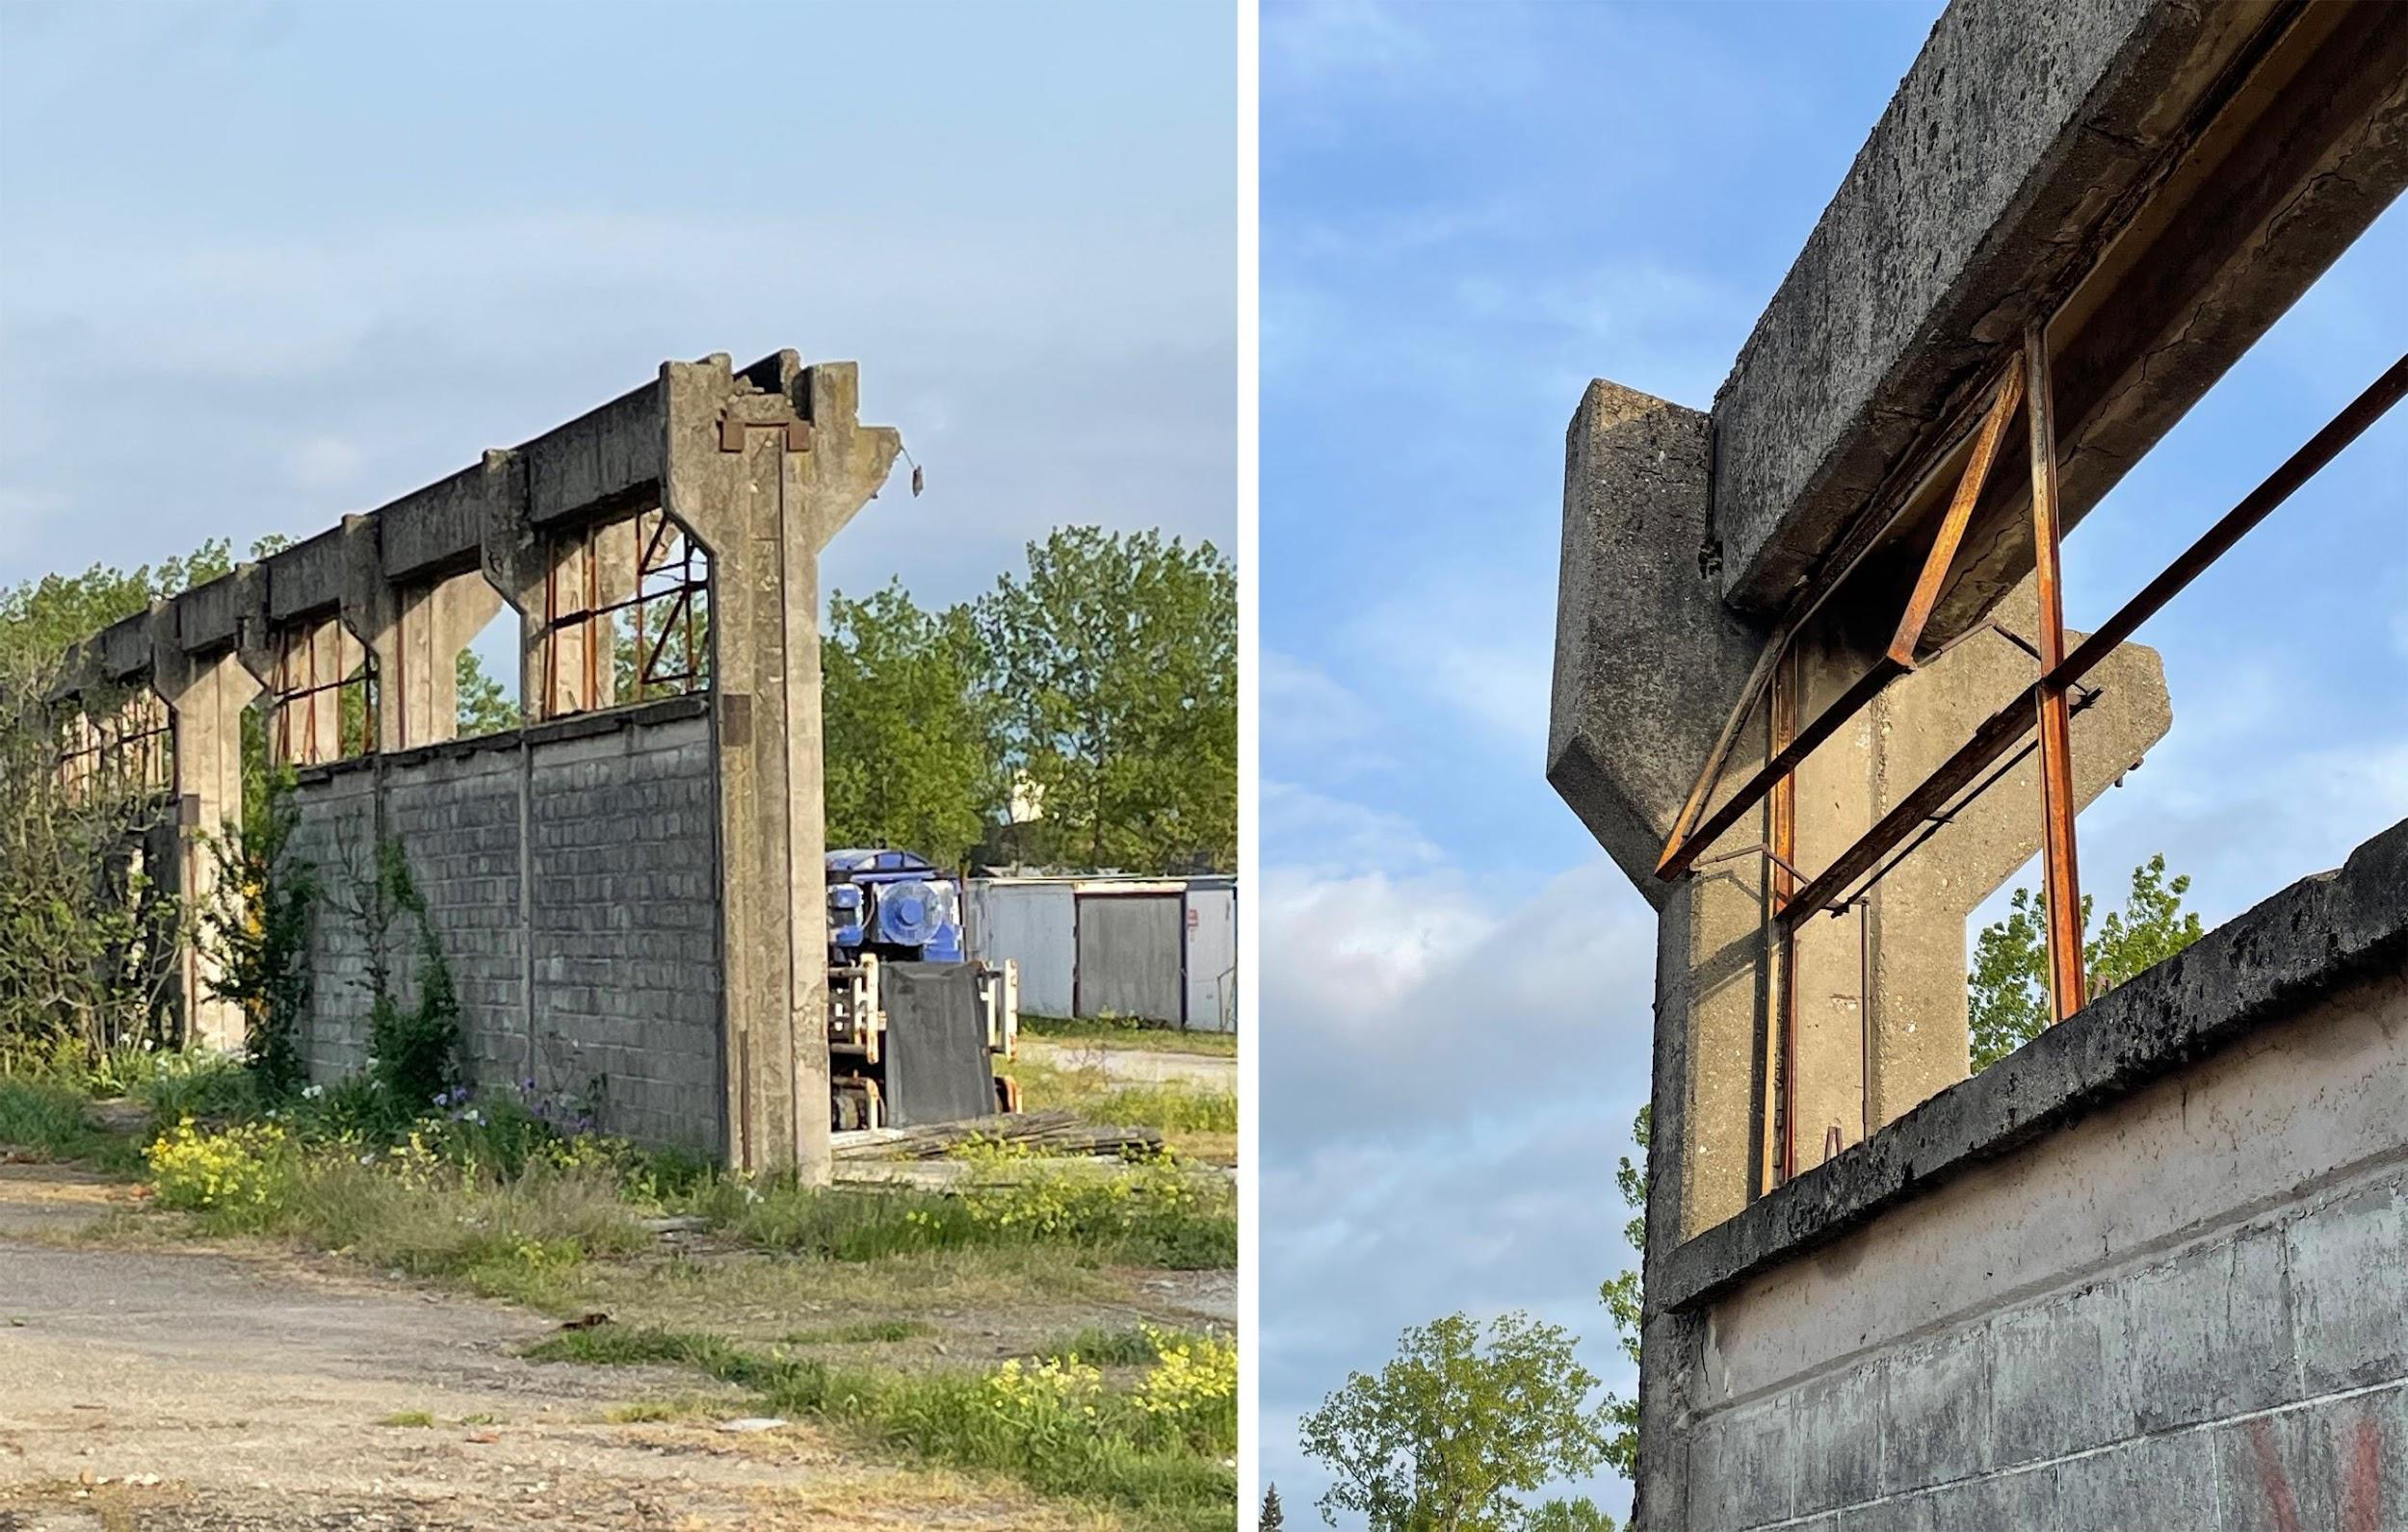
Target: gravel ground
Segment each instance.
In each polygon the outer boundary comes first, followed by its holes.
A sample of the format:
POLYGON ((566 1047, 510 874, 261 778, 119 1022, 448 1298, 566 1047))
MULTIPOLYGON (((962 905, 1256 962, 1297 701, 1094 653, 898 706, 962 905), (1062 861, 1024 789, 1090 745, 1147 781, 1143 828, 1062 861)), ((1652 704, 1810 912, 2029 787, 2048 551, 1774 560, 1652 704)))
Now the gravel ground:
POLYGON ((72 1230, 125 1192, 69 1170, 0 1165, 0 1532, 94 1528, 166 1529, 572 1527, 1058 1527, 1071 1524, 1053 1509, 1021 1506, 1011 1489, 892 1467, 805 1425, 740 1435, 720 1431, 717 1409, 689 1424, 612 1425, 603 1416, 615 1402, 698 1395, 693 1373, 525 1363, 515 1350, 552 1329, 552 1321, 505 1307, 382 1284, 300 1261, 77 1245, 72 1230), (414 1412, 433 1417, 432 1427, 380 1423, 414 1412))

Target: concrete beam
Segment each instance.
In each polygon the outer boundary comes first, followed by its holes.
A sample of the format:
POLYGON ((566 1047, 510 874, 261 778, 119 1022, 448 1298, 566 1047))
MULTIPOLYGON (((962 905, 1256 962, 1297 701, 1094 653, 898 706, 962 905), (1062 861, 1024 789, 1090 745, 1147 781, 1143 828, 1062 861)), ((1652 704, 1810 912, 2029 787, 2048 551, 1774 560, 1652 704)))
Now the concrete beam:
MULTIPOLYGON (((1717 450, 1713 519, 1727 598, 1747 610, 1779 610, 1846 530, 1939 445, 1937 432, 1997 371, 2027 321, 2066 305, 2056 330, 2063 522, 2068 530, 2408 183, 2408 8, 2377 4, 2290 7, 2253 0, 2201 7, 2175 0, 1960 0, 1948 8, 1747 343, 1714 404, 1717 450)), ((1934 638, 1961 630, 2029 567, 2025 547, 2002 549, 1935 614, 1934 638)), ((1984 523, 2011 531, 2012 506, 1992 506, 1984 523)))

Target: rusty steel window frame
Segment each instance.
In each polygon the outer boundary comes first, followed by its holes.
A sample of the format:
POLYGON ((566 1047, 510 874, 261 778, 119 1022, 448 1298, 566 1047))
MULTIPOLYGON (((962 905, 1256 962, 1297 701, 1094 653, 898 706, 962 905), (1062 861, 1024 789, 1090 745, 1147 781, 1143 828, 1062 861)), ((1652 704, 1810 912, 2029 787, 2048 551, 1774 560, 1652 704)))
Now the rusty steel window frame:
POLYGON ((62 732, 73 731, 74 743, 63 743, 56 757, 64 783, 73 792, 95 782, 136 786, 164 793, 173 789, 173 722, 165 701, 144 683, 136 683, 112 710, 96 714, 82 697, 61 721, 62 732))
MULTIPOLYGON (((1837 574, 1775 627, 1686 799, 1660 858, 1657 875, 1668 881, 1723 856, 1700 860, 1706 848, 1759 804, 1768 805, 1768 844, 1729 855, 1763 854, 1772 864, 1769 934, 1775 937, 1777 1041, 1767 1038, 1764 1065, 1778 1076, 1764 1169, 1774 1181, 1795 1176, 1796 1025, 1793 989, 1795 930, 1816 912, 1839 915, 1858 906, 1890 870, 2037 749, 2041 759, 2044 909, 2052 1020, 2061 1023, 2087 1000, 2069 720, 2099 695, 2081 683, 2088 672, 2408 394, 2408 354, 2401 357, 2069 654, 2065 643, 2053 392, 2044 322, 2033 322, 1994 390, 1973 450, 1891 642, 1882 657, 1807 725, 1797 727, 1790 642, 1921 497, 1910 491, 1873 531, 1844 543, 1837 574), (1794 866, 1795 771, 1809 754, 1916 664, 1916 649, 2021 395, 2026 407, 2040 632, 2029 642, 1994 622, 1978 624, 1949 646, 1987 628, 2032 654, 2040 673, 2028 687, 1987 718, 1958 749, 1819 873, 1805 879, 1794 866), (1767 762, 1709 817, 1702 810, 1742 727, 1761 700, 1767 704, 1767 762)), ((1865 1130, 1871 1131, 1870 1007, 1860 1004, 1865 1130)), ((1953 445, 1942 453, 1924 481, 1955 455, 1953 445)))
POLYGON ((285 624, 273 632, 275 684, 267 689, 272 754, 276 763, 290 765, 322 765, 376 751, 380 692, 375 651, 353 635, 336 610, 314 622, 305 619, 285 624), (320 706, 335 708, 335 747, 331 757, 316 756, 320 706), (318 636, 329 628, 333 629, 337 674, 328 680, 318 675, 318 636), (360 698, 360 737, 354 749, 346 732, 342 710, 345 697, 355 689, 360 698), (346 643, 356 644, 362 659, 356 672, 343 672, 341 662, 346 643), (293 724, 297 708, 303 715, 305 751, 296 755, 293 724), (305 666, 295 662, 305 657, 305 666))
POLYGON ((707 638, 697 626, 709 624, 711 608, 711 559, 689 528, 660 506, 627 515, 588 522, 573 534, 582 584, 579 606, 563 610, 561 560, 551 562, 545 578, 545 616, 540 634, 542 715, 551 716, 560 683, 559 636, 574 628, 582 628, 583 707, 572 711, 595 711, 600 690, 603 639, 609 640, 612 664, 616 662, 616 615, 631 611, 636 652, 633 697, 615 698, 614 706, 653 699, 647 695, 684 695, 707 688, 711 682, 707 638), (601 600, 602 533, 633 523, 637 562, 630 595, 611 602, 601 600), (665 669, 673 638, 677 639, 678 669, 665 669), (657 631, 648 630, 648 612, 662 610, 657 631))

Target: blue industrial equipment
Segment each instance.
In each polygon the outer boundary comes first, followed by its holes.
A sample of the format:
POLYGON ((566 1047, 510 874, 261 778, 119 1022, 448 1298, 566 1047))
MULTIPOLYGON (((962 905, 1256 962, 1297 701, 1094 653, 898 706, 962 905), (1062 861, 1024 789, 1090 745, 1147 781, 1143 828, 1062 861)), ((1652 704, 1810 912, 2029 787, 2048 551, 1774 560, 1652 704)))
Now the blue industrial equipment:
POLYGON ((928 860, 910 852, 854 847, 827 852, 828 1033, 832 1071, 832 1126, 841 1130, 938 1121, 1018 1106, 1015 1082, 992 1075, 991 1058, 1011 1056, 1017 1035, 1017 966, 965 962, 962 886, 928 860))

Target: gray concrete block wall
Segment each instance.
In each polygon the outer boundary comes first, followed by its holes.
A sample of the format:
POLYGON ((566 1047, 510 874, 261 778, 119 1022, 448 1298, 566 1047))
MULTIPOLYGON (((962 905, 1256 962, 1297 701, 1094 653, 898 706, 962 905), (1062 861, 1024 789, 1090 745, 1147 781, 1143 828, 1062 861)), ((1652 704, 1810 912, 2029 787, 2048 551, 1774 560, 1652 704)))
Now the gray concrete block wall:
MULTIPOLYGON (((660 704, 304 772, 293 853, 310 864, 323 890, 312 936, 313 1006, 304 1051, 313 1078, 326 1082, 365 1066, 370 997, 365 929, 340 908, 359 901, 380 829, 401 843, 459 997, 467 1074, 480 1088, 515 1091, 533 1079, 537 1096, 564 1112, 595 1099, 603 1130, 716 1154, 722 1138, 721 994, 715 760, 707 717, 698 701, 660 704)), ((388 932, 398 994, 411 995, 413 926, 403 917, 388 932)))
POLYGON ((375 779, 364 770, 324 776, 304 784, 297 792, 298 819, 286 851, 290 862, 304 870, 320 892, 310 917, 310 1022, 301 1038, 301 1052, 311 1078, 324 1083, 364 1067, 367 1057, 371 1002, 367 942, 362 927, 345 910, 359 899, 377 836, 375 779))
POLYGON ((530 800, 537 1066, 533 1073, 541 1089, 575 1096, 596 1084, 606 1129, 641 1139, 716 1150, 722 1095, 720 1053, 720 971, 711 746, 707 723, 699 717, 651 729, 552 743, 535 752, 530 800))
POLYGON ((2062 1532, 2131 1528, 2408 1528, 2408 980, 2389 976, 2319 1000, 2227 1055, 2208 1057, 2056 1138, 2036 1140, 1942 1196, 1900 1206, 1706 1304, 1696 1397, 1674 1449, 1685 1457, 1686 1507, 1653 1525, 1710 1532, 1748 1529, 2009 1528, 2062 1532), (2262 1127, 2279 1121, 2330 1141, 2323 1161, 2262 1127), (2153 1225, 2124 1213, 2134 1186, 2154 1185, 2164 1215, 2153 1225), (2039 1259, 2022 1267, 1968 1233, 1983 1224, 2039 1259), (2217 1141, 2264 1173, 2258 1181, 2212 1163, 2199 1146, 2217 1141), (1901 1255, 1951 1249, 1967 1270, 1901 1255), (2030 1179, 2019 1161, 2053 1165, 2055 1181, 2030 1179))
POLYGON ((2408 1520, 2408 1169, 2396 1163, 2066 1291, 2051 1293, 1856 1361, 1805 1384, 1702 1417, 1688 1435, 1689 1526, 1699 1532, 1766 1528, 2008 1528, 2074 1532, 2127 1528, 2402 1527, 2408 1520))

